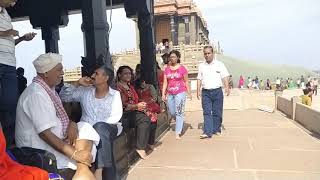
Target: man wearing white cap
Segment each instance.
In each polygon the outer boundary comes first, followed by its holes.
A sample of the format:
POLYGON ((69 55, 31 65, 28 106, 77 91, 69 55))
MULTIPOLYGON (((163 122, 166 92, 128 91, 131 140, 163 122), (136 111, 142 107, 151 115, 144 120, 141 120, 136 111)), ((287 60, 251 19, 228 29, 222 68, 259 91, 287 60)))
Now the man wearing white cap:
POLYGON ((46 150, 54 154, 57 160, 57 166, 61 173, 68 176, 65 169, 77 169, 76 173, 73 179, 76 179, 80 177, 89 180, 95 178, 87 166, 90 166, 95 156, 95 147, 99 142, 100 138, 96 131, 88 123, 82 122, 77 124, 69 120, 58 95, 55 90, 55 86, 61 82, 63 76, 62 55, 52 53, 48 53, 39 56, 33 63, 38 75, 33 80, 33 81, 25 90, 21 95, 17 107, 16 130, 16 143, 18 147, 23 147, 23 146, 46 150))

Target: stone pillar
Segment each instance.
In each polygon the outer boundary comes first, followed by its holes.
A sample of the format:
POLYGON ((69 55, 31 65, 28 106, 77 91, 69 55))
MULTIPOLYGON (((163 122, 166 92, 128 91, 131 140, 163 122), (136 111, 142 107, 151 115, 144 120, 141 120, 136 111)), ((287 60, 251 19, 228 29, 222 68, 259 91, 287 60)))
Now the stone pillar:
POLYGON ((82 0, 81 5, 82 14, 82 18, 83 22, 81 28, 83 32, 84 44, 84 56, 81 62, 83 66, 82 73, 85 76, 91 75, 98 64, 99 65, 105 64, 109 67, 113 69, 111 56, 109 49, 109 26, 107 22, 106 7, 106 0, 82 0))
POLYGON ((189 17, 187 16, 184 17, 185 29, 185 43, 186 45, 190 45, 190 39, 189 24, 189 17))
POLYGON ((278 96, 282 96, 283 92, 284 91, 275 90, 275 109, 278 109, 277 104, 278 96))
POLYGON ((171 35, 171 39, 173 43, 174 46, 178 45, 177 40, 176 26, 175 19, 174 15, 171 15, 170 18, 171 35))
POLYGON ((297 102, 299 102, 299 100, 300 100, 298 96, 295 96, 291 98, 292 108, 292 115, 291 116, 292 120, 295 120, 295 116, 296 106, 297 102))
POLYGON ((191 15, 190 18, 190 24, 189 22, 190 26, 189 24, 190 30, 190 43, 195 45, 197 41, 197 37, 198 29, 196 20, 196 16, 195 15, 191 15))
POLYGON ((59 31, 59 27, 57 26, 53 27, 43 27, 41 28, 42 38, 45 42, 45 52, 47 53, 51 52, 52 53, 59 53, 58 41, 60 40, 59 31))
POLYGON ((157 71, 156 62, 155 41, 153 25, 153 20, 154 16, 153 9, 153 0, 146 0, 147 2, 146 4, 147 8, 140 9, 138 12, 138 25, 140 41, 140 45, 141 65, 141 70, 142 76, 147 81, 145 82, 153 85, 158 89, 157 71))

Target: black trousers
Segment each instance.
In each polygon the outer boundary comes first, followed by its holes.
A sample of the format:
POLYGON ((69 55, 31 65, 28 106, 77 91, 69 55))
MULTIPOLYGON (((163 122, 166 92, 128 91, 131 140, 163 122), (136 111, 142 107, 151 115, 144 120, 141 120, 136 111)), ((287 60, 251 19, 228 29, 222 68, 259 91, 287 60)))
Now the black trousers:
POLYGON ((136 128, 136 132, 137 138, 136 148, 139 150, 145 150, 149 140, 150 130, 150 123, 151 121, 149 117, 142 112, 138 111, 128 111, 124 113, 123 114, 122 119, 121 119, 123 127, 126 129, 131 128, 136 128))
POLYGON ((96 169, 101 168, 103 168, 103 180, 116 180, 120 179, 116 168, 116 164, 113 153, 113 141, 116 139, 117 135, 117 126, 112 124, 110 124, 103 122, 99 122, 95 124, 94 124, 93 128, 96 130, 100 137, 100 141, 98 146, 97 147, 97 152, 95 161, 95 165, 96 169))
POLYGON ((150 125, 149 142, 148 140, 148 144, 150 145, 154 145, 155 143, 156 130, 157 126, 157 122, 152 122, 150 125))

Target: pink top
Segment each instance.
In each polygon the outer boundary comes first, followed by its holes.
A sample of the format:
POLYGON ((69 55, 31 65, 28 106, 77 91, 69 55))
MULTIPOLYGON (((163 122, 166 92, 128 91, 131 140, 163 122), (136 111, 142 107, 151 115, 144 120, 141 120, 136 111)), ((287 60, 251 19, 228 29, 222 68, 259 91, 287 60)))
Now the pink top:
POLYGON ((171 70, 170 67, 167 67, 164 72, 165 77, 166 76, 168 84, 167 87, 167 93, 169 94, 173 94, 173 95, 181 93, 187 91, 186 82, 185 84, 184 76, 188 73, 186 68, 183 66, 181 64, 179 68, 175 70, 171 70))

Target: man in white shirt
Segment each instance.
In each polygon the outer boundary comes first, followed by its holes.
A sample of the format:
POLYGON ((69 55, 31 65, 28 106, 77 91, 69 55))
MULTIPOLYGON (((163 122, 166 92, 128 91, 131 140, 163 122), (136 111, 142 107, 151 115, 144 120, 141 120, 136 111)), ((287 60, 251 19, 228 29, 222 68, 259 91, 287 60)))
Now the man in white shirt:
POLYGON ((70 121, 63 107, 60 99, 55 90, 55 86, 61 82, 63 75, 62 56, 52 53, 48 53, 39 56, 33 63, 37 72, 37 76, 33 80, 33 81, 20 96, 17 107, 16 130, 16 143, 18 147, 23 147, 23 146, 46 150, 54 154, 57 160, 57 167, 60 171, 60 173, 68 177, 73 176, 72 171, 65 171, 65 169, 77 169, 75 177, 82 176, 89 180, 94 179, 95 178, 87 166, 91 166, 92 159, 95 157, 95 144, 97 145, 100 139, 99 136, 92 126, 84 122, 76 124, 75 122, 70 121), (70 173, 63 174, 66 172, 72 172, 70 173))
POLYGON ((13 29, 13 27, 11 23, 11 19, 5 8, 15 5, 16 0, 1 0, 0 3, 0 100, 0 121, 2 124, 5 136, 7 141, 7 145, 13 144, 14 136, 15 114, 16 109, 16 105, 18 98, 18 91, 16 71, 15 45, 23 41, 30 41, 35 37, 36 33, 28 33, 20 37, 19 32, 13 29), (15 39, 13 38, 18 36, 19 38, 15 39))
POLYGON ((204 57, 206 61, 199 65, 197 87, 197 98, 200 99, 201 94, 204 120, 203 133, 200 137, 202 139, 207 138, 211 138, 212 135, 221 133, 221 129, 223 108, 223 97, 222 86, 224 85, 225 89, 225 93, 227 96, 230 94, 229 83, 228 76, 229 78, 229 73, 223 63, 215 59, 215 54, 214 50, 212 46, 205 46, 203 51, 204 53, 204 57))

